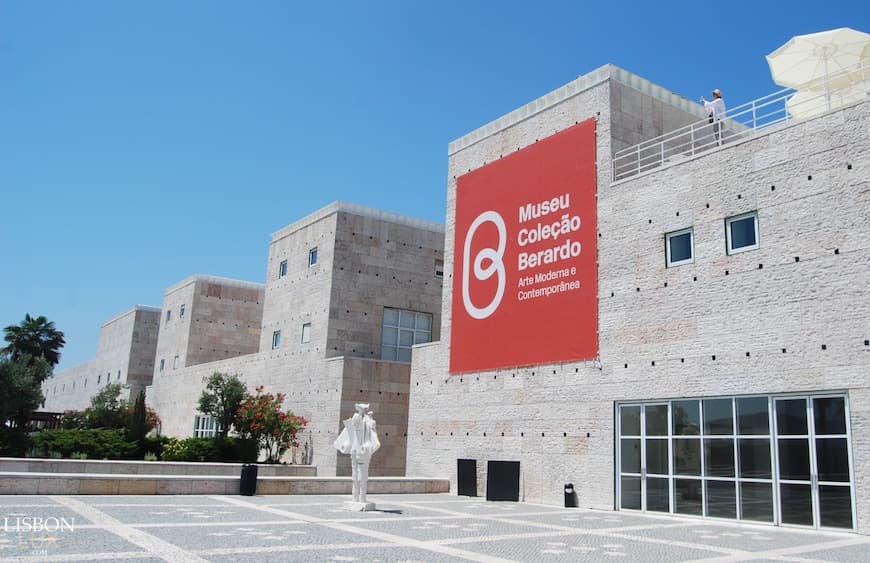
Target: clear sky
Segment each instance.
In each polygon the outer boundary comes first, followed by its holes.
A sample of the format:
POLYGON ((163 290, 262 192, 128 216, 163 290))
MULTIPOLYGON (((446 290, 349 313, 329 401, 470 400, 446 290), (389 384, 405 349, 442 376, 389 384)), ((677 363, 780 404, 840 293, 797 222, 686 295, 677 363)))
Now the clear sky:
POLYGON ((848 26, 870 33, 870 2, 863 0, 717 2, 536 0, 221 1, 217 0, 66 1, 0 0, 0 327, 19 323, 26 313, 48 316, 67 337, 59 370, 94 359, 100 324, 137 304, 160 306, 165 288, 195 273, 263 282, 271 233, 337 199, 436 222, 444 223, 448 142, 606 63, 613 63, 694 101, 719 86, 733 107, 775 91, 764 56, 795 35, 848 26))

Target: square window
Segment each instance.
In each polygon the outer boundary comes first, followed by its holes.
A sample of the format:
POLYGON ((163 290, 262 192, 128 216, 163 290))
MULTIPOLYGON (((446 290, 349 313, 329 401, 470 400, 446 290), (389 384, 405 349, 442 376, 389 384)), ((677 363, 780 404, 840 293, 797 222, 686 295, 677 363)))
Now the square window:
POLYGON ((281 332, 279 329, 278 331, 274 331, 272 337, 272 349, 278 349, 280 346, 280 342, 281 332))
POLYGON ((306 343, 310 342, 311 336, 310 334, 311 330, 311 323, 305 323, 302 327, 302 335, 301 342, 306 343))
POLYGON ((759 237, 757 212, 751 212, 726 219, 726 228, 727 250, 728 254, 733 254, 759 248, 759 237))
POLYGON ((665 235, 666 241, 666 249, 667 267, 671 267, 694 263, 693 242, 693 229, 689 228, 669 233, 665 235))
POLYGON ((279 273, 278 277, 281 278, 285 277, 287 274, 287 261, 285 260, 281 262, 280 261, 279 269, 279 273))
POLYGON ((435 277, 438 278, 443 278, 444 272, 444 264, 443 260, 437 259, 435 261, 435 277))
POLYGON ((318 256, 318 251, 317 247, 313 248, 309 251, 309 258, 308 263, 309 267, 310 267, 314 266, 317 262, 318 256))
POLYGON ((432 314, 399 309, 385 308, 382 330, 382 359, 409 362, 411 358, 411 348, 416 344, 431 342, 432 336, 432 314))
POLYGON ((185 314, 185 304, 182 304, 180 307, 179 314, 179 318, 184 318, 185 314))

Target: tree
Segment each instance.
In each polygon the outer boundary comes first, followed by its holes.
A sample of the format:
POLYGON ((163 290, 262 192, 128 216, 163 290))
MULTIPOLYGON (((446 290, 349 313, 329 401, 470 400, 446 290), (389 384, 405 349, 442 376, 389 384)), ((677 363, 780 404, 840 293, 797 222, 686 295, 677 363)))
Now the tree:
POLYGON ((212 416, 218 425, 217 436, 218 440, 224 440, 231 426, 238 428, 238 414, 239 408, 247 393, 247 388, 237 375, 230 375, 218 372, 214 372, 211 376, 202 380, 207 384, 199 399, 198 409, 201 413, 212 416))
POLYGON ((127 439, 138 442, 142 441, 149 430, 147 424, 147 414, 145 402, 145 394, 143 390, 137 396, 131 406, 128 406, 127 439))
POLYGON ((18 325, 10 325, 4 329, 7 346, 2 349, 0 353, 8 355, 12 361, 20 361, 22 357, 28 355, 34 358, 44 358, 52 368, 58 364, 60 359, 60 349, 65 345, 64 334, 56 329, 54 323, 49 321, 43 315, 35 318, 26 313, 25 319, 18 325))
POLYGON ((289 411, 282 413, 281 409, 285 396, 280 393, 273 395, 269 393, 263 394, 263 386, 257 386, 255 396, 248 395, 239 410, 239 431, 243 436, 256 440, 259 447, 265 450, 267 455, 266 463, 278 463, 281 457, 290 447, 299 445, 296 439, 299 430, 305 427, 308 421, 303 417, 294 415, 289 411))
POLYGON ((15 442, 15 436, 25 436, 27 430, 26 426, 31 416, 41 405, 44 400, 40 384, 51 372, 51 365, 44 358, 34 358, 28 355, 20 356, 19 361, 13 361, 8 358, 0 358, 0 450, 5 450, 15 442))
POLYGON ((124 386, 120 383, 110 383, 103 388, 91 398, 91 406, 85 410, 88 428, 125 428, 125 415, 127 408, 126 401, 120 398, 124 386))

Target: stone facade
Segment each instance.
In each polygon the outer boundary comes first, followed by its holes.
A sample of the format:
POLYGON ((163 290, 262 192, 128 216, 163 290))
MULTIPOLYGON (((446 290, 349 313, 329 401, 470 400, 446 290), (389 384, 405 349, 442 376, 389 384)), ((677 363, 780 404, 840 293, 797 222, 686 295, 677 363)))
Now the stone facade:
POLYGON ((154 375, 181 368, 254 353, 258 350, 263 312, 264 285, 260 284, 211 276, 195 275, 165 290, 162 312, 161 325, 157 345, 154 375))
POLYGON ((618 182, 610 181, 612 152, 698 119, 697 106, 610 65, 596 71, 450 144, 445 247, 445 277, 452 279, 457 177, 586 119, 596 119, 597 141, 599 357, 593 360, 449 375, 452 282, 444 285, 441 341, 415 347, 410 384, 408 474, 450 476, 455 491, 458 459, 478 460, 478 492, 486 490, 486 460, 515 460, 521 463, 520 496, 527 501, 562 504, 564 483, 574 483, 582 507, 616 508, 616 405, 623 402, 763 394, 846 393, 848 400, 857 530, 870 533, 870 452, 864 430, 870 423, 868 377, 870 303, 863 295, 870 262, 870 104, 866 103, 816 119, 770 130, 688 161, 618 182), (731 256, 726 253, 725 218, 757 210, 760 248, 731 256), (665 234, 690 227, 695 230, 694 264, 666 268, 665 234))
MULTIPOLYGON (((259 352, 195 364, 180 362, 174 371, 167 362, 162 375, 158 370, 146 398, 161 416, 165 435, 188 436, 192 434, 197 402, 203 388, 203 380, 216 371, 238 375, 251 389, 262 384, 267 392, 286 394, 285 407, 309 420, 294 460, 316 464, 320 475, 348 474, 350 469, 331 445, 341 428, 341 420, 353 412, 353 402, 369 402, 381 429, 383 448, 372 460, 371 475, 404 475, 409 363, 381 360, 381 341, 385 307, 431 314, 434 338, 440 325, 441 279, 435 275, 435 264, 443 255, 443 227, 338 201, 273 234, 262 297, 262 323, 257 332, 259 352)), ((158 357, 163 349, 163 330, 172 323, 182 302, 191 302, 189 284, 180 283, 167 292, 158 357), (174 310, 167 323, 165 310, 174 310)), ((239 333, 249 334, 247 325, 235 319, 239 333)), ((165 340, 184 342, 177 335, 165 340)))
POLYGON ((43 384, 43 392, 47 399, 43 409, 50 412, 61 412, 67 409, 81 410, 88 406, 92 396, 109 383, 120 383, 126 386, 124 397, 134 397, 151 383, 159 327, 160 309, 138 305, 105 322, 100 330, 95 360, 57 373, 43 384))

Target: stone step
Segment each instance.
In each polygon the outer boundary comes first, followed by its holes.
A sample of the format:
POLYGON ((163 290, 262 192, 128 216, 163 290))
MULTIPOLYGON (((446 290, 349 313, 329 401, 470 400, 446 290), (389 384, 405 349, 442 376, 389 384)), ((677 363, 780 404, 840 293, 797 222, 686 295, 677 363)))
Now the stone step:
MULTIPOLYGON (((0 472, 0 494, 19 495, 33 494, 86 495, 158 495, 201 494, 240 495, 240 477, 224 475, 193 475, 97 474, 42 472, 0 472)), ((308 477, 258 476, 256 495, 301 494, 351 494, 351 477, 308 477)), ((449 479, 439 479, 404 477, 370 477, 368 481, 368 492, 372 494, 449 493, 449 479)))
MULTIPOLYGON (((0 472, 74 473, 89 474, 110 474, 185 475, 222 475, 239 477, 242 463, 136 461, 114 460, 83 460, 28 458, 0 458, 0 472)), ((258 464, 258 476, 317 476, 316 466, 308 465, 258 464)))

